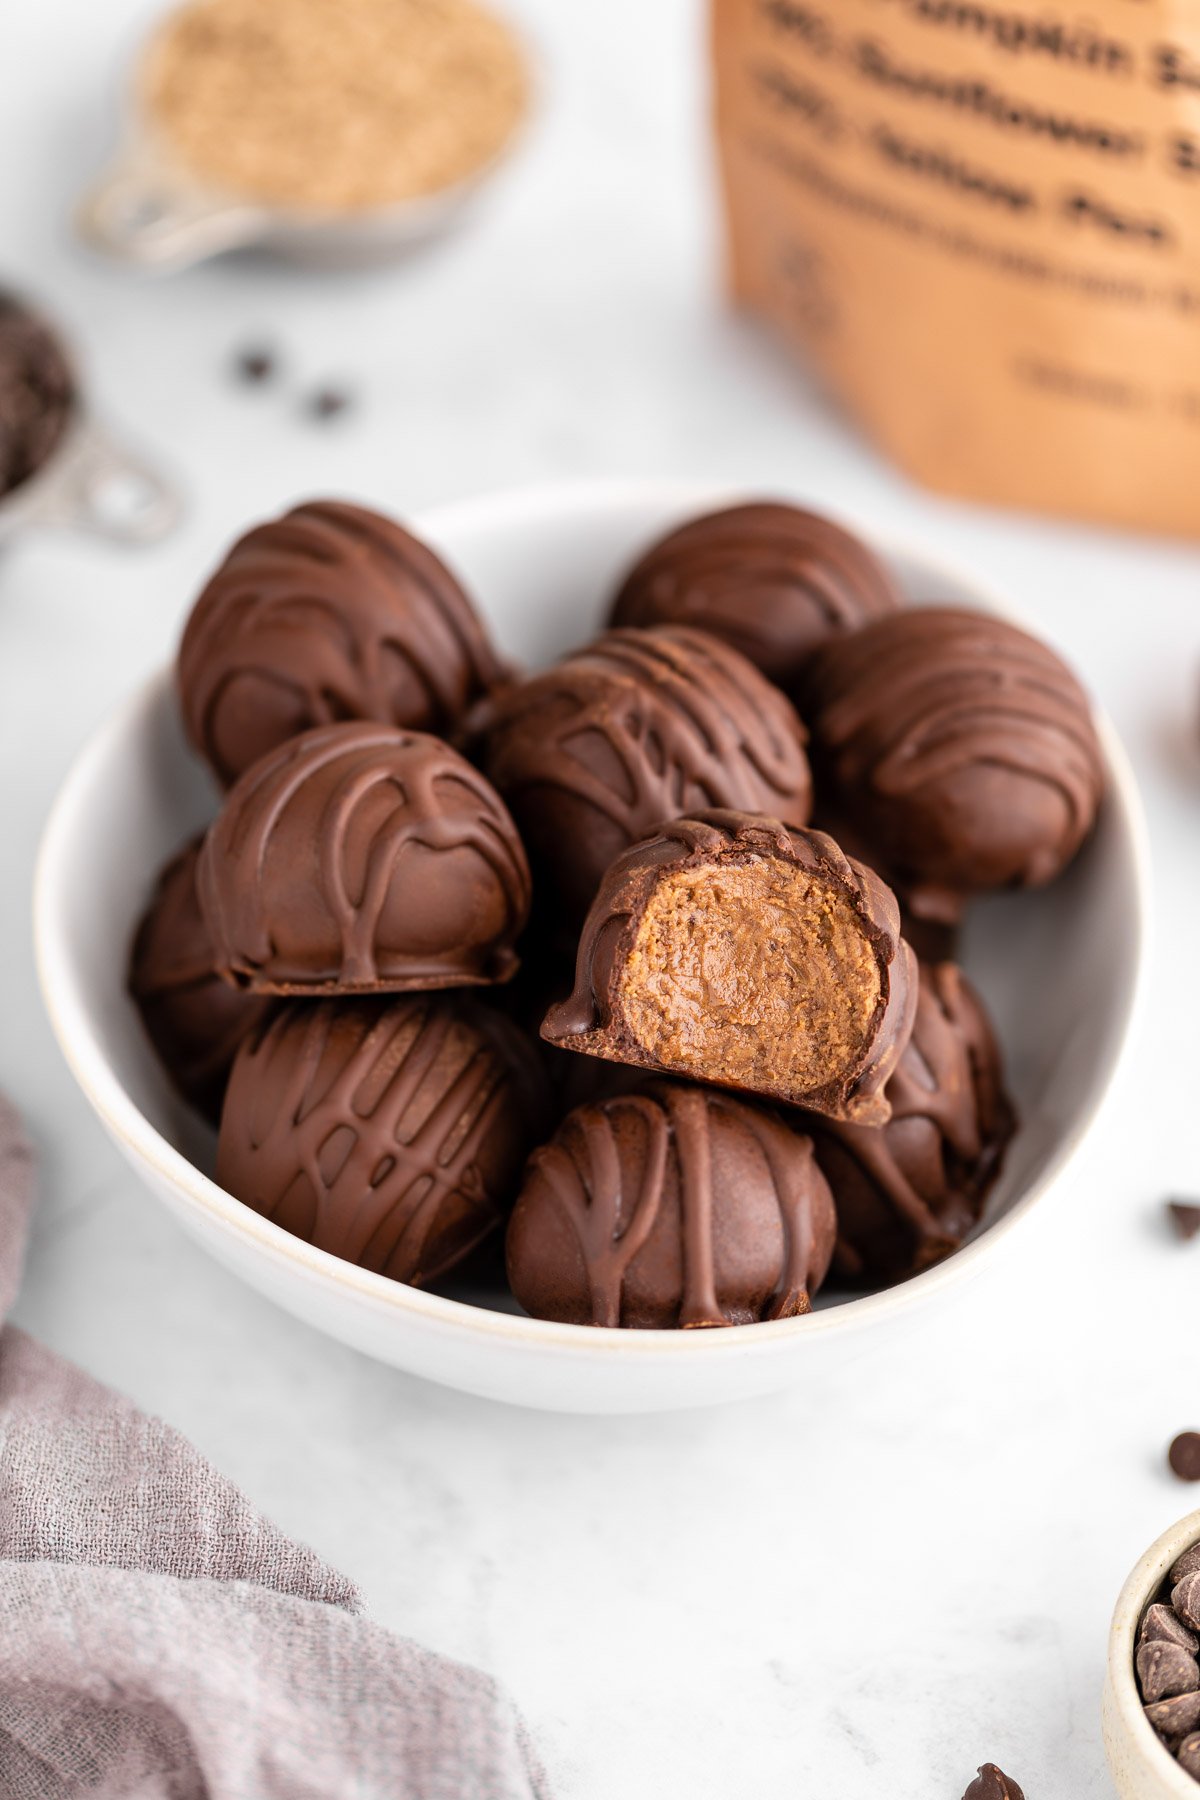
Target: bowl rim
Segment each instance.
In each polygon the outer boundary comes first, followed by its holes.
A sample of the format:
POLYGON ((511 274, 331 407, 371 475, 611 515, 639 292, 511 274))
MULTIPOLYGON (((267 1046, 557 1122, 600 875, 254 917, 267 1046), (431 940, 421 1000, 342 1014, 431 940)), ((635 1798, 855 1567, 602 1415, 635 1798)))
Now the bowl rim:
POLYGON ((1109 1632, 1107 1679, 1112 1701, 1110 1716, 1115 1713, 1133 1749, 1145 1761, 1164 1790, 1181 1800, 1194 1800, 1200 1789, 1194 1778, 1181 1769, 1146 1719, 1134 1672, 1135 1634, 1143 1612, 1173 1562, 1187 1549, 1200 1541, 1200 1509, 1182 1518, 1163 1532, 1140 1558, 1125 1581, 1115 1605, 1109 1632))
MULTIPOLYGON (((1148 838, 1141 800, 1127 755, 1107 715, 1093 701, 1092 712, 1106 760, 1110 794, 1131 844, 1134 880, 1133 964, 1117 1041, 1096 1092, 1056 1148, 1045 1169, 999 1220, 944 1261, 898 1285, 795 1318, 696 1332, 563 1324, 499 1311, 414 1288, 366 1270, 306 1243, 238 1201, 194 1165, 151 1124, 122 1085, 101 1049, 57 923, 61 873, 97 762, 145 716, 159 708, 173 682, 173 665, 167 664, 118 705, 75 752, 46 819, 36 859, 33 896, 34 953, 43 1002, 68 1068, 102 1122, 130 1158, 228 1237, 289 1265, 306 1283, 339 1290, 375 1311, 448 1333, 464 1333, 502 1346, 579 1357, 602 1351, 635 1361, 672 1362, 682 1356, 730 1361, 767 1356, 784 1341, 845 1335, 885 1320, 969 1279, 1075 1161, 1126 1058, 1144 992, 1150 911, 1148 838)), ((419 510, 409 523, 436 543, 465 530, 481 531, 586 513, 620 515, 631 508, 698 509, 764 497, 763 488, 713 481, 545 481, 419 510)), ((1022 625, 1019 613, 985 584, 913 541, 879 535, 849 520, 884 556, 904 558, 970 595, 972 603, 1022 625)), ((777 496, 800 506, 807 501, 782 487, 777 496)))

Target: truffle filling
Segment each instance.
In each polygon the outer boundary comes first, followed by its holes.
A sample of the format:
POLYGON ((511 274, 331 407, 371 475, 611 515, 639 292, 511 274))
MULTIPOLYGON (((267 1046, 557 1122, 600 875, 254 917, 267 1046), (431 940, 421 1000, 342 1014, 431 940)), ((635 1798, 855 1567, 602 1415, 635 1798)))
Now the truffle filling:
POLYGON ((620 983, 625 1024, 641 1048, 661 1066, 707 1079, 794 1095, 815 1092, 850 1078, 861 1066, 873 1038, 882 996, 881 970, 875 949, 848 894, 809 870, 762 859, 744 865, 685 869, 664 875, 649 897, 620 983))

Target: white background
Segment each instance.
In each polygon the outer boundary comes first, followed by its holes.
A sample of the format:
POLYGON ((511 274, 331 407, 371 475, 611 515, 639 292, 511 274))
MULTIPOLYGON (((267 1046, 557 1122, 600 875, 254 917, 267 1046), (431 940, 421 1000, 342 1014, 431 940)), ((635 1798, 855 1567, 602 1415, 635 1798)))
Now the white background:
POLYGON ((793 369, 722 309, 705 119, 701 15, 689 0, 511 0, 543 53, 545 104, 519 166, 470 233, 404 268, 368 277, 303 277, 270 265, 217 265, 157 284, 90 261, 68 238, 68 203, 108 140, 115 83, 145 7, 136 0, 43 0, 0 13, 0 271, 56 308, 85 355, 102 409, 167 458, 189 493, 187 524, 163 549, 127 555, 68 538, 27 541, 0 562, 0 1079, 25 1109, 42 1149, 44 1191, 17 1321, 184 1430, 271 1515, 361 1582, 377 1619, 501 1676, 523 1706, 562 1800, 957 1800, 979 1761, 994 1757, 1038 1800, 1108 1794, 1097 1721, 1107 1619, 1127 1567, 1193 1497, 1164 1471, 1166 1441, 1200 1417, 1196 1319, 1200 1250, 1174 1247, 1160 1222, 1163 1195, 1200 1187, 1196 1060, 1200 781, 1194 726, 1200 654, 1200 557, 1195 550, 964 508, 917 493, 875 458, 793 369), (39 826, 71 754, 112 704, 169 654, 200 576, 243 525, 302 496, 330 490, 403 510, 530 478, 687 474, 795 490, 960 560, 1013 597, 1065 649, 1114 714, 1142 779, 1156 852, 1157 967, 1137 1049, 1085 1157, 961 1306, 818 1389, 695 1416, 607 1421, 506 1412, 370 1365, 274 1310, 205 1259, 136 1186, 74 1089, 43 1020, 31 964, 27 899, 39 826), (227 379, 230 355, 263 336, 286 356, 287 383, 250 393, 227 379), (352 383, 361 406, 324 429, 301 416, 302 391, 326 377, 352 383))

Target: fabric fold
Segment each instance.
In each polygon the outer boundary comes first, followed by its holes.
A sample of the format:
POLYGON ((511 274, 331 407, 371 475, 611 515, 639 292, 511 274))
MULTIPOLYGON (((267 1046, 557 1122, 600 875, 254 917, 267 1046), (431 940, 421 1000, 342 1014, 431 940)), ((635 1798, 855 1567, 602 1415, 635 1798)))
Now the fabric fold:
MULTIPOLYGON (((393 1636, 365 1617, 357 1587, 272 1525, 180 1435, 8 1325, 0 1332, 0 1793, 4 1800, 408 1800, 548 1800, 548 1789, 520 1717, 492 1679, 393 1636)), ((15 1112, 0 1099, 0 1320, 16 1296, 32 1198, 34 1159, 15 1112)))

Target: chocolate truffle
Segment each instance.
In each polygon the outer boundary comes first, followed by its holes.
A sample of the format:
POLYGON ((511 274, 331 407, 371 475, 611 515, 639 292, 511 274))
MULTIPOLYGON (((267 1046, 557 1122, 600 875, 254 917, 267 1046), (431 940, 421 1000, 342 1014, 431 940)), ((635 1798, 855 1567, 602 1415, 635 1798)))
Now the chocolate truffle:
POLYGON ((884 1091, 911 1033, 917 994, 916 962, 901 935, 894 896, 870 870, 846 858, 830 837, 747 814, 715 811, 673 822, 617 859, 607 873, 580 936, 574 994, 548 1012, 541 1035, 566 1049, 715 1083, 871 1125, 884 1124, 891 1114, 884 1091))
POLYGON ((648 1082, 639 1092, 579 1107, 564 1120, 551 1142, 531 1156, 507 1234, 507 1264, 512 1291, 527 1311, 538 1317, 576 1324, 657 1329, 721 1326, 784 1318, 807 1312, 829 1264, 834 1234, 833 1202, 808 1140, 762 1110, 715 1090, 682 1083, 648 1082))
POLYGON ((242 1040, 261 1019, 271 1002, 231 986, 218 976, 213 942, 198 904, 196 870, 202 839, 198 837, 184 848, 161 872, 153 897, 139 925, 132 948, 128 985, 156 1054, 181 1095, 216 1125, 232 1060, 242 1040))
POLYGON ((583 916, 613 858, 671 817, 711 807, 734 807, 806 824, 812 800, 804 729, 790 703, 739 653, 707 633, 672 627, 611 632, 551 668, 503 694, 492 708, 482 747, 484 767, 514 813, 532 860, 539 892, 554 895, 576 923, 583 916))
POLYGON ((503 672, 480 621, 460 584, 433 551, 392 520, 362 508, 334 501, 314 501, 255 528, 236 543, 200 595, 186 626, 178 657, 178 686, 187 736, 225 786, 274 747, 312 727, 344 720, 368 720, 444 735, 503 672))
POLYGON ((817 646, 898 607, 899 594, 885 567, 860 539, 825 517, 785 504, 752 502, 695 518, 658 541, 629 572, 614 602, 610 622, 619 628, 674 624, 701 627, 733 646, 777 684, 790 689, 817 646))
POLYGON ((58 339, 45 322, 13 296, 0 292, 0 497, 21 485, 39 470, 60 442, 75 405, 76 392, 73 373, 58 339))
POLYGON ((827 645, 814 657, 802 685, 819 773, 830 786, 830 803, 870 847, 872 862, 894 879, 912 912, 921 917, 955 923, 967 898, 992 889, 1038 885, 1050 881, 1070 862, 1091 829, 1105 784, 1104 763, 1086 694, 1055 652, 1000 618, 963 609, 925 608, 901 611, 827 645))
POLYGON ((506 981, 517 967, 513 944, 524 925, 530 902, 529 868, 512 820, 484 777, 444 743, 429 735, 354 722, 320 728, 281 745, 240 777, 206 840, 198 870, 199 895, 223 975, 258 992, 289 994, 402 991, 506 981))
POLYGON ((839 1219, 834 1263, 835 1274, 850 1285, 875 1287, 895 1283, 930 1266, 957 1249, 979 1217, 1014 1127, 1014 1115, 1005 1094, 1000 1053, 982 1002, 957 966, 947 963, 921 967, 914 1031, 886 1090, 892 1115, 888 1124, 878 1130, 814 1117, 805 1121, 814 1138, 818 1160, 833 1190, 839 1219))
POLYGON ((453 1266, 501 1222, 514 1194, 525 1156, 545 1126, 545 1099, 537 1058, 518 1032, 496 1013, 460 995, 419 995, 385 1001, 364 999, 285 1004, 241 1046, 226 1093, 218 1148, 217 1179, 228 1192, 301 1239, 360 1266, 417 1286, 430 1284, 453 1266))

